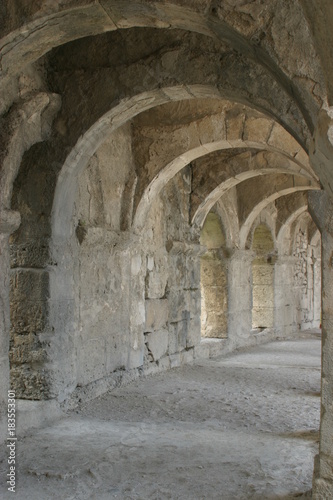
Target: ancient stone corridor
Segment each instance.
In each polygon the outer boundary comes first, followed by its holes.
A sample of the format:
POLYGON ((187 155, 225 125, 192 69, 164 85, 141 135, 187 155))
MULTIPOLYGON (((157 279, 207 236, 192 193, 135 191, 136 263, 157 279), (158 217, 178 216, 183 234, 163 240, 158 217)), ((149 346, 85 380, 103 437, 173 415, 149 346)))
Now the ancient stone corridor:
POLYGON ((1 0, 0 5, 0 442, 21 437, 20 448, 11 442, 6 464, 13 490, 24 478, 28 500, 35 500, 34 484, 76 495, 109 495, 155 497, 194 497, 219 498, 224 481, 227 495, 284 495, 309 492, 314 500, 333 499, 333 55, 333 0, 1 0), (38 427, 62 460, 49 473, 44 466, 53 458, 51 447, 29 464, 24 442, 37 446, 29 434, 38 427), (303 338, 315 331, 321 334, 321 376, 310 389, 302 385, 303 360, 311 360, 310 343, 319 357, 319 338, 303 338), (289 368, 272 351, 266 346, 300 347, 298 367, 289 368), (115 464, 112 482, 107 471, 111 450, 124 467, 136 463, 134 477, 115 464), (249 369, 246 358, 232 358, 233 354, 257 348, 258 367, 249 369), (172 492, 158 446, 179 483, 172 492), (284 468, 265 461, 270 448, 283 457, 284 468), (178 459, 175 451, 180 433, 194 448, 183 445, 178 459), (248 437, 248 460, 239 452, 244 432, 248 437), (291 406, 301 421, 282 419, 281 408, 288 414, 291 406), (96 452, 96 467, 85 454, 85 442, 96 452), (224 380, 232 390, 232 402, 222 393, 224 380), (91 413, 100 401, 104 420, 91 413), (66 446, 65 434, 74 436, 73 451, 66 446), (189 413, 200 392, 197 417, 189 413), (105 429, 112 448, 104 447, 102 435, 105 429), (183 458, 196 465, 189 472, 181 462, 183 458), (147 455, 145 463, 140 454, 140 438, 147 455), (205 454, 206 464, 199 463, 198 449, 205 454), (279 383, 271 373, 287 374, 279 383), (250 400, 259 410, 245 411, 250 400), (64 411, 75 413, 60 422, 64 411), (222 459, 215 441, 226 451, 222 459), (316 404, 316 418, 307 405, 316 404), (122 394, 129 405, 121 409, 122 394), (273 366, 263 363, 266 353, 273 366), (158 437, 160 418, 164 426, 158 437))
MULTIPOLYGON (((81 402, 76 410, 42 430, 35 430, 32 436, 19 440, 20 474, 16 496, 18 500, 30 498, 37 500, 107 500, 111 499, 144 500, 249 500, 307 498, 306 494, 311 488, 314 455, 318 452, 320 395, 320 335, 307 332, 295 339, 270 343, 227 356, 200 361, 168 372, 140 379, 86 403, 81 402)), ((4 459, 0 466, 1 474, 4 468, 4 459)), ((9 493, 0 498, 11 498, 9 493)))

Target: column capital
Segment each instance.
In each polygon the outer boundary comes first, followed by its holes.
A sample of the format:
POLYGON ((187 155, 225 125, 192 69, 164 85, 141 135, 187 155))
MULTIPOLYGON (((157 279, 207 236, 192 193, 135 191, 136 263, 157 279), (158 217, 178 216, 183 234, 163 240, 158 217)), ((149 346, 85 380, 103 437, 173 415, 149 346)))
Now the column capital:
POLYGON ((235 248, 237 249, 232 249, 229 254, 229 259, 232 260, 252 261, 256 256, 256 254, 253 250, 249 249, 241 249, 235 248))
POLYGON ((198 243, 189 241, 185 241, 169 240, 166 245, 166 249, 169 254, 183 254, 189 256, 201 256, 208 250, 203 246, 198 243))

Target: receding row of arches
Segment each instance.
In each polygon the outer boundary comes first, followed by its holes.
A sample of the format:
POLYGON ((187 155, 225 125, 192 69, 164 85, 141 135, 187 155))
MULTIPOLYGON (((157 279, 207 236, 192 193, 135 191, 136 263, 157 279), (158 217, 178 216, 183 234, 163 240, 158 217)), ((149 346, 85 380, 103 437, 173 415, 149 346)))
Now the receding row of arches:
MULTIPOLYGON (((321 279, 321 255, 320 238, 317 230, 308 238, 308 224, 313 227, 313 223, 303 211, 296 220, 290 221, 292 234, 287 248, 282 248, 279 255, 271 230, 267 224, 258 220, 252 231, 252 241, 248 242, 252 256, 250 285, 251 291, 252 332, 275 328, 280 331, 282 327, 302 330, 320 327, 321 321, 321 303, 320 299, 321 279), (282 269, 281 261, 289 267, 289 278, 282 269), (281 312, 281 297, 287 298, 281 312)), ((207 249, 201 257, 201 334, 203 338, 228 338, 228 280, 233 278, 228 275, 228 260, 231 250, 227 248, 221 219, 217 213, 209 212, 201 231, 200 243, 207 249)))
POLYGON ((0 13, 5 13, 1 36, 0 158, 1 316, 1 402, 5 401, 9 383, 22 399, 71 404, 83 397, 92 397, 114 386, 120 379, 147 374, 271 338, 279 337, 324 324, 323 364, 325 373, 320 464, 315 483, 318 490, 332 487, 332 478, 327 477, 327 434, 331 428, 332 413, 328 402, 331 388, 330 329, 331 232, 332 158, 330 105, 332 79, 323 58, 326 49, 309 16, 310 0, 284 3, 279 0, 247 3, 199 2, 110 1, 38 2, 5 1, 0 13), (320 290, 326 286, 322 304, 320 290))

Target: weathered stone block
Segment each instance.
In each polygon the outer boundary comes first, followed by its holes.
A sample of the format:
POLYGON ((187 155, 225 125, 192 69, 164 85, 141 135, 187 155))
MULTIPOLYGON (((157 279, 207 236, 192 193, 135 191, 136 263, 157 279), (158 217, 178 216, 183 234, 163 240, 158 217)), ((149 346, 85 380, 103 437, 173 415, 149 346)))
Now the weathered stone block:
POLYGON ((213 311, 217 311, 222 312, 226 310, 227 306, 227 291, 224 287, 214 286, 204 287, 202 295, 203 295, 203 302, 206 312, 213 311))
POLYGON ((249 285, 251 274, 251 270, 250 261, 248 258, 243 260, 239 258, 231 259, 228 268, 229 268, 228 280, 229 284, 231 282, 236 283, 240 286, 244 286, 245 287, 249 285))
POLYGON ((99 339, 95 338, 85 341, 82 345, 78 354, 78 382, 84 385, 89 383, 106 375, 106 356, 105 341, 103 338, 99 339))
POLYGON ((229 312, 228 317, 228 334, 229 338, 234 338, 240 337, 245 338, 249 336, 249 333, 252 327, 252 315, 250 309, 239 309, 233 312, 229 312))
POLYGON ((227 286, 227 280, 226 271, 221 261, 210 259, 201 258, 201 279, 202 283, 206 286, 227 286))
POLYGON ((172 325, 176 332, 177 332, 177 336, 178 348, 179 351, 186 348, 188 330, 189 322, 189 318, 184 320, 176 323, 172 325))
POLYGON ((288 152, 294 157, 301 148, 295 139, 283 128, 279 124, 275 123, 269 138, 268 143, 270 145, 279 148, 283 143, 285 150, 290 151, 288 152))
POLYGON ((208 313, 206 323, 203 327, 202 336, 210 338, 227 338, 227 314, 212 311, 208 313))
POLYGON ((198 317, 192 318, 190 319, 187 336, 186 342, 186 346, 187 348, 196 346, 200 344, 201 338, 201 325, 200 316, 196 316, 198 317))
POLYGON ((169 327, 169 345, 168 350, 169 354, 173 354, 179 351, 178 342, 178 334, 177 330, 174 325, 175 324, 170 324, 169 327))
POLYGON ((156 331, 145 335, 145 342, 149 351, 153 357, 153 360, 156 361, 166 354, 168 350, 169 340, 169 335, 167 330, 159 330, 161 331, 156 331))
POLYGON ((136 347, 138 348, 130 348, 128 355, 128 361, 127 359, 126 369, 130 370, 143 366, 144 360, 144 349, 143 345, 141 346, 136 347))
POLYGON ((156 269, 150 272, 147 272, 146 279, 146 297, 150 299, 161 298, 165 295, 165 290, 168 276, 164 268, 160 270, 156 269))
POLYGON ((169 304, 168 299, 150 299, 146 301, 146 313, 145 332, 150 332, 161 329, 166 326, 168 320, 169 310, 169 304))
POLYGON ((181 364, 181 357, 180 353, 176 353, 174 354, 169 356, 170 360, 170 368, 172 368, 179 367, 181 364))
POLYGON ((185 319, 190 316, 190 310, 189 306, 187 302, 187 295, 184 291, 180 291, 172 289, 169 294, 168 298, 169 302, 169 322, 176 322, 181 321, 185 319))
POLYGON ((11 262, 11 268, 21 267, 40 268, 45 266, 50 263, 49 246, 49 242, 46 238, 45 240, 32 241, 28 241, 22 244, 17 244, 15 243, 10 246, 11 262))
POLYGON ((185 285, 187 289, 192 288, 190 289, 200 288, 200 262, 198 258, 187 257, 186 262, 186 270, 185 285))
POLYGON ((181 363, 184 364, 190 363, 193 362, 194 358, 194 349, 190 349, 181 352, 181 363))
POLYGON ((221 355, 223 351, 226 341, 225 339, 218 339, 214 338, 216 339, 206 339, 207 343, 209 347, 209 357, 212 358, 221 355))
POLYGON ((269 265, 265 264, 259 265, 260 264, 255 264, 254 266, 253 264, 252 275, 252 279, 253 285, 260 284, 262 285, 267 284, 271 284, 273 283, 274 271, 273 267, 269 265))
POLYGON ((259 307, 272 307, 274 299, 274 291, 272 286, 261 285, 256 285, 253 289, 253 305, 259 307))
POLYGON ((244 127, 244 123, 246 118, 244 114, 239 113, 235 116, 233 116, 230 112, 227 116, 227 122, 226 120, 227 128, 227 140, 232 141, 236 140, 242 137, 244 127))
POLYGON ((238 311, 247 309, 250 310, 251 308, 251 290, 249 286, 244 287, 233 284, 232 283, 232 287, 229 291, 228 304, 228 308, 229 312, 233 313, 238 311))
POLYGON ((208 343, 204 342, 199 343, 194 349, 194 359, 208 359, 210 354, 210 351, 208 343))
POLYGON ((252 313, 252 323, 253 327, 265 327, 265 328, 273 326, 274 310, 273 308, 262 308, 256 307, 258 308, 253 308, 252 313))
POLYGON ((48 311, 48 303, 45 301, 40 301, 32 302, 28 300, 24 302, 12 302, 10 311, 11 321, 11 333, 24 334, 35 333, 44 331, 47 325, 48 311))
POLYGON ((9 353, 9 358, 12 365, 17 365, 25 363, 40 363, 45 362, 47 358, 47 354, 45 350, 41 347, 34 346, 34 345, 29 343, 30 344, 21 345, 16 347, 12 347, 9 353))
POLYGON ((39 400, 48 399, 50 394, 49 379, 47 372, 42 370, 38 371, 34 370, 28 365, 24 364, 11 369, 10 376, 10 380, 11 388, 15 390, 17 398, 28 399, 34 399, 39 400))
POLYGON ((37 332, 43 331, 46 326, 48 314, 48 305, 47 301, 49 294, 49 277, 48 272, 38 270, 34 271, 28 270, 18 270, 11 273, 11 289, 10 293, 11 311, 11 319, 12 331, 20 334, 24 333, 37 332))
POLYGON ((158 367, 160 372, 161 371, 162 371, 170 369, 170 360, 169 356, 165 356, 163 357, 157 361, 158 367))
POLYGON ((184 287, 186 276, 186 259, 184 255, 169 255, 169 265, 173 272, 170 273, 168 282, 170 287, 180 287, 178 288, 184 287))
POLYGON ((39 269, 33 270, 19 269, 21 270, 15 270, 11 272, 11 300, 24 300, 28 299, 31 301, 45 299, 49 297, 49 276, 48 272, 39 269))

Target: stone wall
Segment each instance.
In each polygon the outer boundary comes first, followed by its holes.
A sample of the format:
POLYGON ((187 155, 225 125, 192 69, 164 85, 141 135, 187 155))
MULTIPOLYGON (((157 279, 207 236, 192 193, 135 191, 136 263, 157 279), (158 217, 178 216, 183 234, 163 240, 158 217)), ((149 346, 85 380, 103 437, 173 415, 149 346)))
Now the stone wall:
MULTIPOLYGON (((74 219, 75 230, 67 259, 73 261, 75 304, 72 336, 73 352, 67 355, 74 365, 71 389, 76 395, 85 387, 112 376, 137 370, 147 374, 193 360, 195 347, 200 343, 200 266, 199 259, 200 247, 197 234, 190 226, 188 206, 191 189, 191 172, 189 167, 172 179, 161 194, 152 204, 143 230, 138 234, 122 230, 122 208, 128 201, 127 187, 135 169, 132 154, 132 130, 130 126, 124 126, 110 136, 97 151, 80 177, 74 219)), ((96 386, 91 393, 96 394, 96 386)))
MULTIPOLYGON (((96 384, 108 388, 107 380, 118 381, 126 374, 152 373, 191 361, 194 357, 227 351, 252 343, 251 326, 274 328, 279 333, 287 326, 290 333, 295 327, 295 301, 291 295, 290 266, 282 256, 274 269, 275 258, 272 238, 257 238, 255 228, 264 224, 274 233, 278 212, 274 205, 267 207, 253 225, 253 251, 239 248, 239 224, 245 210, 250 211, 244 198, 240 214, 237 189, 230 190, 209 213, 200 235, 200 228, 190 223, 194 167, 190 164, 175 175, 152 201, 142 229, 131 230, 138 156, 137 130, 133 149, 133 124, 128 123, 110 134, 96 151, 80 174, 75 199, 75 208, 67 236, 50 245, 47 221, 38 225, 41 208, 20 194, 20 183, 32 183, 34 179, 30 154, 25 161, 31 177, 19 178, 14 199, 27 223, 26 230, 15 233, 12 238, 11 348, 10 353, 12 385, 21 398, 66 400, 91 387, 91 396, 96 395, 96 384), (222 343, 206 350, 200 337, 220 339, 222 343)), ((45 211, 49 211, 48 184, 45 176, 43 200, 45 211)), ((294 263, 304 260, 302 253, 294 256, 294 263)), ((302 311, 310 305, 304 303, 302 311)))

